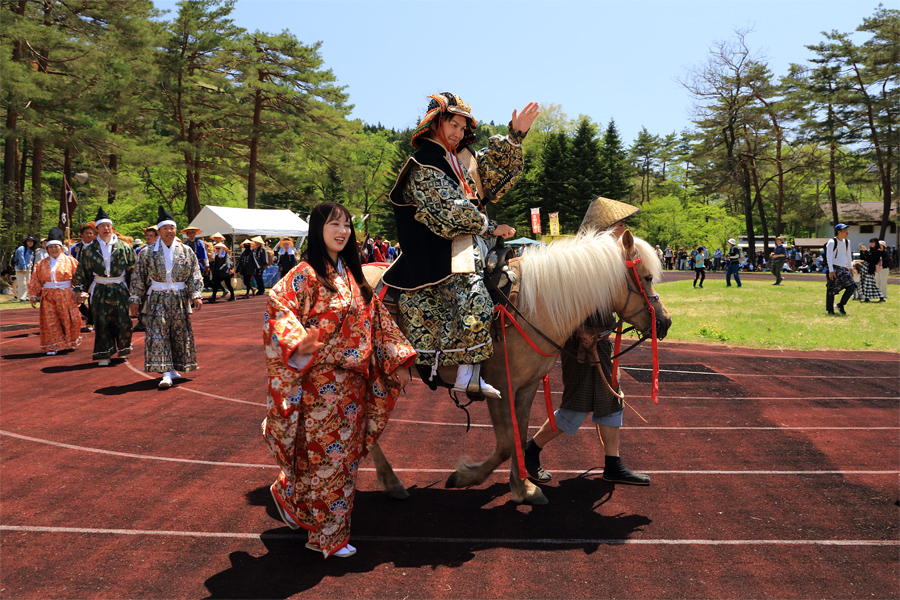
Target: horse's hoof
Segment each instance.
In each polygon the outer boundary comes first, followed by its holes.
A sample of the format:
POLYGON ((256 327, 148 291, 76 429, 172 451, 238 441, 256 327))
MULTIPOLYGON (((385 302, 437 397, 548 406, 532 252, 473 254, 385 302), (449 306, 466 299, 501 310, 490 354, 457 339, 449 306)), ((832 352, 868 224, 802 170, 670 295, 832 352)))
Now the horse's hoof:
POLYGON ((454 471, 449 477, 445 483, 445 488, 457 488, 464 487, 460 481, 460 474, 454 471))
POLYGON ((397 488, 399 489, 384 490, 387 496, 393 499, 398 500, 407 500, 410 496, 409 492, 404 488, 397 488))
POLYGON ((525 498, 525 502, 530 505, 545 505, 549 504, 549 501, 545 495, 541 493, 542 494, 536 494, 525 498))

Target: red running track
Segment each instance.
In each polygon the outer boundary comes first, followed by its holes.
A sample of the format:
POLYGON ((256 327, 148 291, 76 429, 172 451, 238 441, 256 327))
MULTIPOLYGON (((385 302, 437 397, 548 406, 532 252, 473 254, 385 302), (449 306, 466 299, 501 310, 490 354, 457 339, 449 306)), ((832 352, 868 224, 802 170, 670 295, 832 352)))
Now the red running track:
MULTIPOLYGON (((621 450, 627 465, 652 475, 650 488, 616 487, 601 480, 602 452, 592 429, 556 439, 541 455, 554 480, 544 487, 549 506, 517 506, 509 497, 506 470, 498 471, 481 486, 457 491, 442 487, 460 454, 486 458, 493 441, 484 405, 472 406, 473 429, 465 434, 465 417, 446 396, 415 381, 399 402, 382 443, 412 495, 408 501, 392 501, 377 490, 370 462, 362 469, 351 540, 360 552, 350 559, 323 559, 303 547, 304 537, 280 524, 266 488, 277 474, 258 429, 265 407, 265 371, 261 340, 263 298, 209 305, 193 316, 201 368, 170 391, 157 391, 155 377, 142 373, 142 334, 135 335, 135 355, 106 369, 90 363, 91 333, 74 352, 47 358, 38 352, 37 310, 0 311, 0 475, 0 598, 750 598, 900 598, 898 513, 900 356, 889 353, 775 352, 661 342, 660 404, 649 401, 649 351, 641 347, 627 356, 623 385, 629 403, 647 422, 627 408, 621 450)), ((540 397, 530 419, 534 428, 545 419, 540 397)), ((561 389, 558 367, 550 377, 557 403, 561 389)))

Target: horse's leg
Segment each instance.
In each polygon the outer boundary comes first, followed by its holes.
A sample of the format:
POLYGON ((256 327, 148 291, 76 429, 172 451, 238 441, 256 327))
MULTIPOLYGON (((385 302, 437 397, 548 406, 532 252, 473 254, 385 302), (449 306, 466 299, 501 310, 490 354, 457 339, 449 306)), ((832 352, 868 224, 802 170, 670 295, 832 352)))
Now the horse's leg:
POLYGON ((389 497, 400 500, 407 499, 409 495, 402 482, 393 471, 392 467, 381 449, 380 444, 376 442, 371 448, 370 453, 374 461, 377 475, 377 481, 380 487, 389 497))
MULTIPOLYGON (((536 505, 548 504, 548 500, 539 487, 525 477, 520 479, 518 461, 515 456, 512 462, 510 472, 510 482, 511 494, 515 502, 536 505)), ((516 415, 519 428, 518 435, 523 450, 528 438, 528 426, 533 399, 540 385, 540 382, 517 391, 516 396, 516 415)), ((507 420, 510 441, 514 444, 513 434, 511 422, 507 420)))

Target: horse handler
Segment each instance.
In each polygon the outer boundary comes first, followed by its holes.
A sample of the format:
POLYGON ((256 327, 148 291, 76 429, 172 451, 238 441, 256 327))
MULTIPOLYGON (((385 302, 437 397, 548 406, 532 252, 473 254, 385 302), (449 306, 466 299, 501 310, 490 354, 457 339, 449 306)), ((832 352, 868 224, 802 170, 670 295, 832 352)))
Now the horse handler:
POLYGON ((159 239, 140 253, 134 273, 129 301, 132 316, 138 316, 142 298, 146 291, 148 297, 144 308, 143 321, 146 327, 145 342, 145 371, 162 373, 163 377, 158 385, 159 389, 168 389, 172 384, 173 380, 180 377, 179 371, 189 371, 197 369, 195 344, 190 317, 192 310, 201 310, 203 282, 197 257, 191 249, 177 239, 177 229, 174 218, 161 206, 158 213, 159 239))
MULTIPOLYGON (((623 420, 624 396, 619 386, 611 387, 613 345, 609 340, 609 333, 616 323, 615 314, 593 314, 566 343, 562 357, 563 398, 559 408, 554 412, 557 428, 554 432, 548 419, 533 438, 527 442, 523 453, 528 477, 537 483, 547 483, 553 476, 541 466, 540 451, 551 441, 563 433, 574 435, 589 414, 593 413, 592 421, 596 424, 605 454, 604 481, 632 485, 650 485, 650 479, 648 475, 633 472, 625 467, 619 455, 620 428, 623 420)), ((598 196, 591 204, 581 226, 582 230, 611 230, 618 238, 625 230, 624 220, 641 209, 634 206, 598 196)))

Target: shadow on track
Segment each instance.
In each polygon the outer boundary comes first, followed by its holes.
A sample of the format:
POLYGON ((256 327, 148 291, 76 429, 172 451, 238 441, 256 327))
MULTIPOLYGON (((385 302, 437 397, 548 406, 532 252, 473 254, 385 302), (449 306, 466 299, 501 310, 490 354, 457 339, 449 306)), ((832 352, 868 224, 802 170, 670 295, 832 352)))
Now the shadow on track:
MULTIPOLYGON (((312 589, 324 579, 353 573, 375 573, 381 565, 390 564, 397 568, 458 567, 478 557, 478 552, 499 547, 521 550, 567 551, 580 548, 587 554, 595 553, 601 544, 580 542, 584 539, 625 540, 652 521, 644 515, 602 515, 597 509, 612 497, 614 485, 583 475, 544 488, 547 495, 556 498, 553 513, 544 508, 519 505, 510 500, 497 506, 497 499, 508 495, 508 483, 496 483, 488 487, 459 490, 444 490, 436 483, 425 488, 409 487, 411 498, 406 501, 392 500, 379 491, 360 491, 356 494, 351 541, 360 552, 347 560, 335 557, 327 559, 305 548, 306 531, 279 527, 262 533, 260 538, 268 552, 258 558, 240 550, 229 555, 231 567, 206 579, 209 598, 287 598, 312 589), (545 540, 558 540, 562 543, 549 543, 545 540)), ((248 505, 265 507, 266 512, 274 521, 281 522, 265 485, 246 494, 248 505)))

